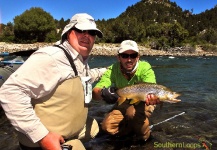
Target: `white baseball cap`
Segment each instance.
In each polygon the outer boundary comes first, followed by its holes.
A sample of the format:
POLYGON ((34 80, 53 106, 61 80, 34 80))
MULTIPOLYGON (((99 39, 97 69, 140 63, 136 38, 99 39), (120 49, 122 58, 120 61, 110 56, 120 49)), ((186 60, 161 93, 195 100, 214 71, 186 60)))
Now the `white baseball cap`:
POLYGON ((62 39, 61 39, 62 41, 64 36, 72 27, 76 27, 77 29, 84 30, 96 30, 96 35, 100 38, 104 37, 103 36, 103 34, 96 26, 96 24, 93 17, 86 13, 77 13, 79 14, 75 14, 71 19, 69 23, 65 26, 63 31, 61 35, 62 39))
POLYGON ((119 50, 118 48, 118 53, 122 53, 128 50, 132 50, 138 53, 139 51, 138 46, 136 42, 132 40, 124 40, 121 44, 119 50))

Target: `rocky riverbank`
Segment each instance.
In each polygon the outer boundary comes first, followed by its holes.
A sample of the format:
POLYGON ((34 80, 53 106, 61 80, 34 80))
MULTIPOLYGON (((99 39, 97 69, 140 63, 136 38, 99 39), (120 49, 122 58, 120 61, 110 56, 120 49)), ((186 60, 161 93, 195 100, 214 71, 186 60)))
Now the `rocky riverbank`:
MULTIPOLYGON (((211 52, 207 52, 203 51, 200 47, 198 47, 195 49, 188 47, 179 47, 166 50, 156 50, 139 45, 140 53, 140 55, 149 56, 217 56, 217 53, 211 52)), ((45 43, 25 44, 16 44, 10 43, 0 42, 0 53, 3 52, 9 52, 9 53, 21 51, 36 50, 42 47, 53 45, 55 43, 45 43)), ((95 44, 94 46, 91 54, 94 55, 100 55, 111 56, 116 55, 120 44, 111 44, 104 43, 100 44, 95 44)))

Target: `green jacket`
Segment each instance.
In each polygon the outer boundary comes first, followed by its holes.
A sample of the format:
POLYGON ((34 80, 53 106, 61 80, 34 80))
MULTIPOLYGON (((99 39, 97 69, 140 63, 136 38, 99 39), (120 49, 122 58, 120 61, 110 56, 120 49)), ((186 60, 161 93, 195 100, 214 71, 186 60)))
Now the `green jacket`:
POLYGON ((139 61, 138 67, 135 74, 131 79, 130 81, 127 80, 122 73, 120 69, 120 64, 119 62, 115 63, 108 68, 108 69, 103 75, 100 80, 95 86, 96 87, 102 88, 104 87, 109 88, 107 87, 113 86, 118 88, 122 88, 128 85, 132 85, 136 83, 145 82, 152 83, 156 83, 155 73, 154 72, 151 67, 151 66, 148 62, 144 61, 139 61))

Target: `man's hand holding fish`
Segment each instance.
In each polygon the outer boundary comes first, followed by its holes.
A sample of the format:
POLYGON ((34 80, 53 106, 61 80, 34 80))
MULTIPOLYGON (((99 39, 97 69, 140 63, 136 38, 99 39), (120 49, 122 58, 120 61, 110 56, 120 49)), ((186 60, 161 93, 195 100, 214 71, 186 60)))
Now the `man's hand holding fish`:
POLYGON ((152 105, 160 104, 161 103, 158 97, 153 94, 148 94, 146 100, 145 101, 147 106, 152 105))
POLYGON ((107 71, 103 75, 99 81, 93 89, 93 100, 103 100, 107 103, 115 105, 109 110, 101 124, 103 130, 112 135, 120 137, 124 137, 130 135, 136 135, 136 138, 145 141, 149 138, 150 134, 149 119, 154 110, 156 106, 160 101, 164 102, 168 102, 175 103, 181 101, 175 98, 180 95, 176 93, 161 85, 156 84, 156 79, 154 71, 151 66, 147 61, 140 61, 139 49, 136 42, 132 40, 124 40, 120 45, 120 47, 117 52, 117 62, 108 67, 107 71))

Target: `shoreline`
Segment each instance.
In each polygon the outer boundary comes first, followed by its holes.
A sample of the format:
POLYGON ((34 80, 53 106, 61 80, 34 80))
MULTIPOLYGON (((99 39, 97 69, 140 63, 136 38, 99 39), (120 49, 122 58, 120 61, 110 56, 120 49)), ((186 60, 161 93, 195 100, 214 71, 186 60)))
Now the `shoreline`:
MULTIPOLYGON (((138 45, 140 52, 139 52, 141 56, 217 56, 217 51, 216 53, 212 52, 207 52, 203 51, 200 47, 197 47, 194 51, 194 52, 191 51, 186 48, 178 48, 166 51, 164 50, 157 50, 145 47, 145 46, 138 45)), ((32 50, 36 50, 42 47, 51 46, 55 44, 53 43, 44 43, 24 44, 18 44, 10 43, 0 42, 0 53, 3 52, 7 52, 11 53, 15 52, 32 50)), ((94 46, 92 50, 91 55, 102 56, 113 56, 117 55, 117 51, 119 47, 120 44, 113 44, 105 43, 101 43, 99 44, 94 44, 94 46)))

